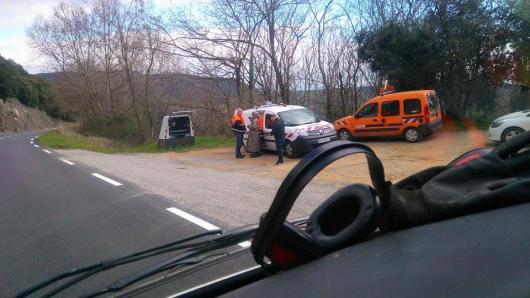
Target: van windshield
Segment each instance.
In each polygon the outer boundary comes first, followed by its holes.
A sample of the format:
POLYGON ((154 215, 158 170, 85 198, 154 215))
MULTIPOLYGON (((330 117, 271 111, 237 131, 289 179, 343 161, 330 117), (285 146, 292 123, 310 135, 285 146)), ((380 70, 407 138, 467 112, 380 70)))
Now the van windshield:
POLYGON ((318 116, 317 116, 311 111, 307 109, 297 109, 295 110, 291 110, 277 113, 278 115, 284 122, 285 126, 295 126, 313 123, 319 122, 320 120, 318 116))

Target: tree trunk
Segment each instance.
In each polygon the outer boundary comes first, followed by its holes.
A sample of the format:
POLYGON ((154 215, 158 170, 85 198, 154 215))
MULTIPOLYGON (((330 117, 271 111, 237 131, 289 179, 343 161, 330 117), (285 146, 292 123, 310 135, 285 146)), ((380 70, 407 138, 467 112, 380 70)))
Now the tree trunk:
POLYGON ((326 113, 327 119, 329 122, 332 118, 333 117, 331 109, 332 107, 331 102, 332 96, 332 92, 330 87, 328 86, 326 86, 326 113))
POLYGON ((342 73, 339 72, 339 78, 340 90, 340 94, 342 106, 342 116, 345 116, 346 114, 346 110, 345 95, 343 81, 342 73))
POLYGON ((272 11, 269 18, 268 23, 269 46, 270 56, 273 68, 275 75, 276 82, 280 90, 280 94, 281 100, 284 104, 289 104, 289 96, 287 88, 281 71, 279 65, 278 59, 276 55, 275 34, 275 27, 274 29, 275 22, 275 18, 274 11, 272 11))
POLYGON ((242 87, 242 80, 241 69, 241 65, 239 62, 235 68, 235 77, 237 93, 237 105, 238 107, 242 107, 243 103, 242 96, 243 96, 242 87))
POLYGON ((254 49, 252 44, 251 49, 251 53, 249 67, 249 84, 248 88, 249 94, 249 103, 250 107, 255 105, 254 98, 254 86, 255 82, 254 73, 254 49))

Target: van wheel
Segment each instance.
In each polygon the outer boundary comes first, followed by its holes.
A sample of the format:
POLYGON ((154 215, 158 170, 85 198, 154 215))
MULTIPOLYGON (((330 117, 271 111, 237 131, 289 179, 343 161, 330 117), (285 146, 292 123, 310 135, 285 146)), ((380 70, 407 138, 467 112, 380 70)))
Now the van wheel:
POLYGON ((338 133, 340 139, 343 140, 351 140, 352 138, 352 136, 350 132, 346 129, 340 129, 338 133))
POLYGON ((404 134, 405 140, 411 143, 419 142, 417 141, 421 140, 422 135, 420 131, 416 128, 412 127, 405 129, 404 134))
POLYGON ((291 142, 287 141, 285 145, 284 146, 284 153, 287 157, 291 159, 295 159, 297 156, 293 146, 291 142))
POLYGON ((525 132, 524 130, 518 127, 509 127, 503 131, 501 138, 501 142, 504 142, 509 140, 525 132))

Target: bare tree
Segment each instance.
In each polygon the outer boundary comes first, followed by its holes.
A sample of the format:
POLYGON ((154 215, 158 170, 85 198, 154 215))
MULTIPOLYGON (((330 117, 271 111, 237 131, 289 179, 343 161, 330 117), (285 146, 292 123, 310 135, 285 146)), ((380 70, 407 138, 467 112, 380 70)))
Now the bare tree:
MULTIPOLYGON (((161 33, 151 25, 152 16, 143 1, 124 2, 117 0, 98 0, 85 5, 73 3, 60 3, 49 18, 38 18, 27 31, 33 47, 50 60, 76 95, 73 100, 78 108, 80 117, 90 122, 103 122, 98 125, 104 130, 106 123, 119 122, 131 116, 135 124, 135 138, 141 142, 154 135, 155 117, 159 117, 160 107, 153 101, 154 91, 151 86, 155 64, 160 66, 159 59, 167 59, 162 50, 161 33)), ((67 86, 61 83, 62 88, 67 86)))

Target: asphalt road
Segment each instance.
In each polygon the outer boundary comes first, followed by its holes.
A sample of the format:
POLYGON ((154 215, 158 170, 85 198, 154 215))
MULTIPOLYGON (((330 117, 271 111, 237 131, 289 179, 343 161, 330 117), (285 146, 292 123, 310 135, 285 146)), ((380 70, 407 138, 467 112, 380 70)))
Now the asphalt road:
MULTIPOLYGON (((0 134, 0 297, 9 297, 34 284, 61 272, 165 243, 205 231, 209 223, 191 219, 180 209, 169 209, 177 207, 175 201, 147 193, 137 186, 122 179, 64 159, 51 151, 39 147, 31 141, 40 133, 30 132, 15 134, 0 134)), ((147 264, 143 263, 115 270, 107 274, 98 276, 64 293, 65 297, 77 296, 81 293, 99 288, 147 264)), ((220 269, 201 276, 203 281, 216 277, 224 271, 220 269)))

